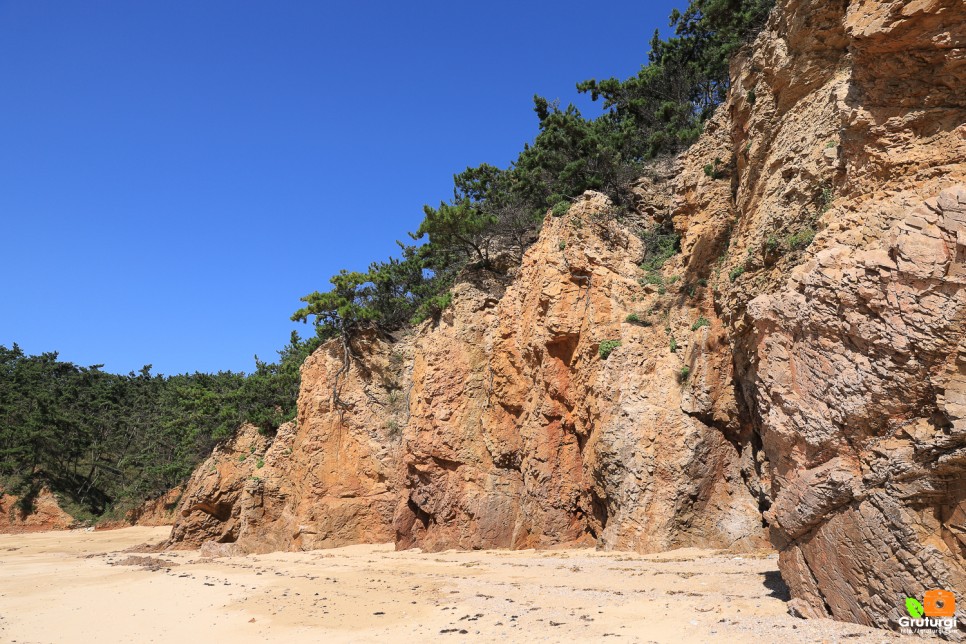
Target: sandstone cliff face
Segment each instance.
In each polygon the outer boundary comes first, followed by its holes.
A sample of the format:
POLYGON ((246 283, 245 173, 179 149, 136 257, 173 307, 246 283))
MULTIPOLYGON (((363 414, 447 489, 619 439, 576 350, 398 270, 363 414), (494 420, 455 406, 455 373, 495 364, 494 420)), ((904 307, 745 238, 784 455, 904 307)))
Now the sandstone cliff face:
POLYGON ((150 526, 160 526, 173 525, 176 521, 178 507, 185 490, 181 485, 170 490, 166 493, 154 499, 150 499, 128 513, 125 518, 131 525, 150 526))
POLYGON ((392 519, 398 498, 399 436, 408 415, 405 395, 409 369, 403 343, 391 345, 375 337, 357 337, 352 344, 353 355, 346 361, 341 343, 329 343, 310 356, 303 366, 297 421, 283 425, 271 440, 252 426, 243 427, 233 440, 215 450, 212 456, 196 470, 181 500, 178 519, 167 545, 174 547, 199 548, 208 542, 211 555, 331 547, 355 543, 382 543, 393 540, 392 519))
POLYGON ((406 428, 406 490, 395 519, 400 545, 436 549, 456 547, 536 547, 565 543, 597 543, 602 547, 655 551, 683 545, 749 548, 761 544, 761 513, 741 478, 742 445, 737 436, 705 424, 695 412, 694 388, 717 389, 712 369, 699 369, 705 349, 722 342, 721 328, 691 328, 709 303, 706 297, 681 305, 682 297, 641 285, 641 240, 610 216, 611 206, 603 196, 589 193, 562 217, 547 216, 538 242, 530 248, 516 277, 500 299, 469 288, 457 292, 454 307, 435 329, 423 333, 416 344, 410 421, 406 428), (681 369, 690 362, 697 370, 696 384, 681 382, 681 369), (606 359, 600 353, 602 342, 621 342, 606 359), (671 350, 671 338, 676 334, 677 352, 671 350), (635 312, 640 322, 625 321, 635 312))
POLYGON ((935 587, 965 588, 963 506, 966 483, 966 437, 962 406, 966 332, 966 210, 966 57, 966 8, 960 1, 919 2, 791 2, 771 20, 775 32, 763 36, 750 59, 738 65, 737 86, 727 117, 736 161, 735 232, 726 268, 747 267, 721 302, 733 333, 739 386, 767 458, 773 504, 766 516, 797 611, 807 616, 828 616, 882 627, 895 626, 903 611, 902 599, 935 587), (813 244, 800 256, 769 257, 770 238, 787 234, 806 220, 819 231, 813 244), (754 89, 756 101, 749 105, 746 91, 754 89))
POLYGON ((229 542, 242 551, 314 548, 394 539, 400 548, 538 547, 578 543, 648 552, 689 545, 741 549, 760 548, 769 533, 798 613, 894 628, 905 599, 932 587, 966 588, 966 67, 966 8, 960 0, 920 0, 904 2, 789 0, 780 3, 756 44, 732 64, 732 92, 697 144, 671 167, 639 182, 637 215, 616 221, 605 198, 589 192, 562 217, 548 216, 521 266, 508 278, 473 275, 455 288, 452 307, 403 338, 358 337, 348 349, 334 342, 317 351, 304 365, 298 422, 282 429, 270 445, 249 431, 228 450, 232 455, 254 441, 265 465, 254 473, 226 451, 198 470, 186 493, 171 543, 229 542), (643 251, 638 229, 669 221, 681 236, 681 252, 648 276, 638 266, 643 251), (620 342, 605 358, 600 345, 620 342))
POLYGON ((37 495, 29 500, 29 511, 26 511, 17 496, 7 494, 0 490, 0 533, 18 533, 68 529, 75 523, 74 519, 61 508, 55 496, 46 488, 42 488, 37 495))

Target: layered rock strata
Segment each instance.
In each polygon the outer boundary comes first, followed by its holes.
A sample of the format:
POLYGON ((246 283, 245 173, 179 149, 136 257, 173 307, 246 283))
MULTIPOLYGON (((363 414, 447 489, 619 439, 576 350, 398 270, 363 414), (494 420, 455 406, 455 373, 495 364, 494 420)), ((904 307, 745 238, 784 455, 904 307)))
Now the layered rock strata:
POLYGON ((187 489, 172 543, 223 542, 242 552, 310 548, 393 540, 402 548, 517 548, 575 544, 650 552, 685 546, 757 549, 769 534, 798 613, 895 628, 905 600, 934 587, 966 589, 966 53, 966 8, 960 0, 847 1, 784 0, 756 42, 733 61, 730 98, 687 154, 638 182, 636 212, 619 216, 603 196, 588 192, 561 218, 548 213, 537 240, 511 275, 467 274, 442 316, 397 339, 365 335, 324 346, 305 362, 297 423, 283 428, 270 444, 250 431, 200 469, 187 489), (680 253, 645 272, 641 231, 669 225, 680 237, 680 253), (236 457, 255 441, 263 466, 252 471, 236 457))

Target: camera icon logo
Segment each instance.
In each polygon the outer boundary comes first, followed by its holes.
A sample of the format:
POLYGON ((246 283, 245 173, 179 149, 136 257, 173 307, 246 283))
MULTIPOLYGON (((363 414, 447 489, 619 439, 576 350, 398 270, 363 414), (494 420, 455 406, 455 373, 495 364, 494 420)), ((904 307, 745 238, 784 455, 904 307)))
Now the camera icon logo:
POLYGON ((938 589, 934 589, 924 593, 923 602, 923 608, 926 616, 939 618, 955 616, 956 601, 954 594, 950 591, 938 589))

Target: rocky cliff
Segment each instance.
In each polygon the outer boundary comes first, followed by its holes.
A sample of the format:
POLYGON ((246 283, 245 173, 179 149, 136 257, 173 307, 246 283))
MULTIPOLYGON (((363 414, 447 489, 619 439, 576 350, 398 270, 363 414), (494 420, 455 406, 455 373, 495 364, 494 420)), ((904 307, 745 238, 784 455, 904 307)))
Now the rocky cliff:
POLYGON ((34 495, 24 498, 9 494, 0 489, 0 534, 57 530, 65 530, 75 525, 76 521, 60 507, 58 500, 45 486, 34 495))
POLYGON ((444 315, 399 338, 364 336, 320 348, 304 365, 297 423, 282 428, 271 443, 249 428, 200 468, 187 488, 171 543, 193 546, 220 541, 230 551, 319 548, 368 541, 427 549, 549 546, 574 543, 647 552, 686 546, 756 549, 772 540, 797 613, 894 628, 905 599, 932 587, 966 588, 966 108, 966 8, 960 0, 846 1, 788 0, 781 2, 758 40, 732 63, 732 95, 685 156, 637 182, 637 212, 619 219, 605 197, 589 192, 560 218, 548 213, 537 241, 511 275, 467 274, 444 315), (680 236, 680 252, 649 272, 638 267, 645 254, 640 231, 670 225, 680 236))

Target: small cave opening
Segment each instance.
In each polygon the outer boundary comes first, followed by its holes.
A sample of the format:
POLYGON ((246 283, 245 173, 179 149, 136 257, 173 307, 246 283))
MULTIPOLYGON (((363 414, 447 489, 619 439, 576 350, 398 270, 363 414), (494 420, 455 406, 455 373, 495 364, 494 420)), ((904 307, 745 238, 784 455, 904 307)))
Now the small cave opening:
POLYGON ((413 514, 424 530, 427 529, 432 521, 432 516, 424 510, 411 498, 407 502, 407 507, 413 514))
POLYGON ((231 517, 233 504, 226 502, 215 503, 203 502, 190 506, 187 511, 183 512, 185 516, 196 510, 201 511, 221 522, 225 522, 231 517))
POLYGON ((546 346, 548 355, 558 360, 567 367, 571 366, 574 354, 576 350, 579 340, 579 334, 566 334, 552 339, 546 346))
POLYGON ((601 535, 606 527, 608 519, 608 513, 606 501, 598 495, 596 491, 591 490, 590 495, 590 517, 583 508, 579 508, 578 512, 585 520, 587 532, 595 539, 599 539, 601 535))

